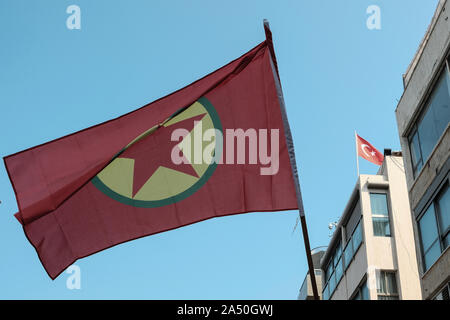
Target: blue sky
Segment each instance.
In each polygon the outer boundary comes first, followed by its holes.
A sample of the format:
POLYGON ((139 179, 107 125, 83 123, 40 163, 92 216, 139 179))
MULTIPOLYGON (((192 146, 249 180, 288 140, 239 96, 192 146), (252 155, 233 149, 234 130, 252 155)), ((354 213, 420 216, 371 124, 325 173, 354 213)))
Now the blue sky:
MULTIPOLYGON (((229 62, 265 39, 261 20, 267 18, 271 25, 288 115, 292 129, 312 248, 328 244, 329 237, 328 223, 339 218, 356 181, 354 130, 380 150, 400 148, 394 112, 402 91, 402 77, 430 22, 438 0, 378 0, 206 1, 42 0, 38 1, 2 0, 0 4, 0 153, 2 157, 121 115, 182 87, 229 62), (81 30, 68 30, 66 7, 76 3, 81 9, 81 30), (381 7, 381 30, 368 30, 366 9, 370 4, 381 7)), ((300 228, 292 233, 298 212, 253 213, 214 219, 123 244, 78 261, 81 272, 81 290, 66 289, 67 274, 63 273, 54 282, 48 277, 13 214, 18 211, 14 194, 3 165, 0 172, 0 298, 65 299, 295 299, 308 267, 300 228)), ((360 173, 376 174, 377 166, 360 159, 360 173)))

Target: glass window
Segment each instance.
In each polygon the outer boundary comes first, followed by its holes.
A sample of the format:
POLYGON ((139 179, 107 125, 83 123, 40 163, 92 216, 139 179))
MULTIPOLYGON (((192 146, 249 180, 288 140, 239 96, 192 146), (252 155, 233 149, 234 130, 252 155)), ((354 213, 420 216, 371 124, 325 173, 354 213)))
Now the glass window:
POLYGON ((331 297, 335 289, 336 285, 335 277, 335 273, 333 273, 330 278, 329 283, 328 282, 330 293, 330 297, 331 297))
POLYGON ((371 208, 372 214, 373 215, 375 215, 388 216, 387 195, 384 193, 370 193, 371 208))
POLYGON ((334 259, 333 257, 334 266, 336 266, 337 265, 342 253, 342 249, 341 244, 339 241, 335 249, 334 259))
POLYGON ((361 223, 359 223, 355 230, 354 235, 353 233, 352 238, 353 252, 355 255, 357 251, 362 242, 362 236, 361 223))
POLYGON ((422 157, 419 143, 419 139, 417 131, 416 130, 412 137, 410 143, 411 154, 413 166, 414 175, 416 176, 416 173, 420 171, 423 165, 422 157))
POLYGON ((395 272, 384 271, 380 271, 377 277, 377 291, 379 300, 398 300, 398 291, 395 272))
POLYGON ((358 199, 354 205, 352 212, 349 219, 346 224, 345 229, 345 239, 347 243, 349 241, 354 230, 361 217, 361 213, 359 197, 358 195, 358 199))
POLYGON ((346 270, 352 260, 353 254, 353 250, 352 241, 349 241, 349 242, 346 247, 343 254, 344 260, 345 268, 346 270))
POLYGON ((387 194, 383 193, 370 193, 370 201, 371 205, 372 217, 374 236, 389 236, 391 235, 390 231, 389 220, 388 206, 387 201, 387 194))
POLYGON ((331 262, 328 265, 326 272, 326 283, 329 280, 333 271, 333 266, 331 262))
POLYGON ((425 269, 428 269, 440 255, 440 245, 438 239, 438 231, 436 221, 434 206, 432 203, 420 220, 419 224, 423 253, 425 265, 425 269))
POLYGON ((335 271, 336 275, 336 284, 338 284, 338 283, 341 279, 343 275, 343 272, 342 259, 340 259, 337 264, 336 267, 335 271))
POLYGON ((428 270, 431 266, 439 257, 441 253, 441 251, 439 241, 435 241, 428 249, 424 254, 424 264, 425 270, 428 270))
POLYGON ((372 218, 373 226, 374 236, 381 236, 388 237, 391 235, 390 231, 389 218, 387 217, 374 217, 372 218))
POLYGON ((361 300, 369 300, 369 294, 367 284, 367 282, 363 282, 365 283, 361 286, 361 300))
POLYGON ((323 300, 328 300, 329 298, 329 290, 328 285, 326 285, 322 293, 322 296, 323 300))
POLYGON ((413 165, 416 167, 415 174, 419 171, 422 165, 420 162, 426 161, 441 135, 450 121, 450 106, 449 83, 447 70, 444 69, 431 95, 427 104, 424 108, 425 112, 417 124, 417 130, 409 139, 413 165))
POLYGON ((450 300, 450 283, 449 283, 437 294, 433 300, 443 300, 447 301, 450 300))
POLYGON ((352 299, 353 300, 370 300, 369 298, 369 294, 367 286, 367 282, 365 281, 364 283, 360 285, 361 286, 356 289, 356 292, 352 299))
POLYGON ((438 212, 440 232, 443 238, 443 243, 445 248, 449 246, 450 234, 450 195, 449 186, 447 185, 441 192, 437 200, 438 208, 438 212))

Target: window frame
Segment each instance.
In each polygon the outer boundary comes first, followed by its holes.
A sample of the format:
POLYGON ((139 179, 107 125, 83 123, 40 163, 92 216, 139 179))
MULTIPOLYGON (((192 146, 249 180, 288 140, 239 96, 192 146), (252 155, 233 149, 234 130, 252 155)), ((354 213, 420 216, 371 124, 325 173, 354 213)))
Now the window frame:
POLYGON ((374 238, 375 237, 392 237, 393 232, 391 227, 392 223, 391 218, 391 209, 389 197, 389 192, 385 192, 374 190, 369 190, 369 196, 371 212, 372 230, 374 238), (378 214, 374 214, 372 208, 372 199, 371 195, 374 194, 381 194, 385 195, 386 205, 387 212, 387 220, 389 224, 389 234, 387 235, 377 235, 375 234, 374 223, 374 218, 385 218, 386 216, 384 215, 378 214))
POLYGON ((325 280, 322 291, 322 296, 324 300, 328 300, 334 293, 340 282, 345 275, 348 268, 352 261, 353 261, 356 254, 364 242, 364 235, 363 226, 361 222, 362 220, 362 215, 361 215, 352 232, 350 238, 343 248, 343 244, 340 239, 334 246, 331 254, 322 277, 325 280), (349 245, 353 246, 353 240, 355 233, 359 228, 360 231, 361 239, 356 249, 352 247, 353 252, 351 256, 350 260, 347 265, 347 262, 344 254, 346 249, 349 245), (337 261, 338 261, 336 265, 334 263, 334 259, 336 255, 338 245, 340 245, 340 255, 337 261), (336 270, 339 263, 342 269, 338 278, 336 270), (328 280, 327 277, 327 271, 330 267, 332 268, 328 280), (330 285, 330 280, 332 280, 335 282, 330 285), (327 293, 327 299, 325 299, 325 294, 323 293, 327 293))
POLYGON ((408 145, 410 153, 410 157, 414 180, 418 175, 422 169, 424 165, 424 161, 423 157, 421 144, 420 137, 417 125, 417 120, 414 124, 410 134, 408 136, 408 145), (417 134, 417 140, 419 149, 418 151, 420 155, 420 160, 415 163, 414 162, 413 158, 414 158, 411 146, 412 145, 412 141, 417 134), (418 169, 419 165, 420 163, 420 169, 418 169))
POLYGON ((440 214, 440 210, 437 201, 440 197, 444 191, 450 192, 450 178, 447 176, 430 199, 427 204, 423 209, 421 213, 417 216, 416 221, 417 226, 420 245, 420 254, 422 262, 422 272, 425 273, 430 269, 439 258, 432 262, 427 269, 426 263, 425 256, 430 250, 437 241, 439 242, 440 256, 450 245, 445 246, 444 242, 446 237, 450 232, 450 227, 443 233, 441 231, 440 220, 439 216, 440 214), (420 226, 420 221, 424 216, 428 210, 433 205, 434 219, 436 223, 437 233, 437 237, 435 241, 430 245, 426 252, 425 251, 423 243, 422 229, 420 226))
POLYGON ((445 181, 436 196, 433 200, 435 204, 435 212, 437 223, 439 239, 441 243, 441 253, 448 247, 446 246, 450 246, 450 242, 449 240, 449 245, 445 246, 445 241, 446 237, 450 234, 450 225, 448 226, 447 226, 446 230, 442 230, 442 225, 441 218, 443 214, 441 210, 441 208, 438 202, 445 192, 450 192, 450 183, 445 181))
POLYGON ((439 291, 431 300, 435 300, 446 301, 450 300, 450 299, 443 299, 443 298, 444 293, 445 289, 449 295, 450 293, 450 282, 447 283, 447 284, 442 287, 439 291), (441 298, 442 298, 442 299, 438 299, 441 298))
MULTIPOLYGON (((422 122, 425 116, 429 110, 432 104, 431 101, 438 85, 442 75, 446 74, 447 80, 450 85, 450 70, 448 60, 450 56, 447 56, 436 73, 435 73, 434 77, 429 86, 423 99, 420 103, 420 110, 413 123, 405 136, 408 142, 409 157, 411 162, 411 166, 414 180, 419 176, 428 160, 432 155, 434 147, 426 159, 423 156, 422 145, 418 128, 418 124, 422 122), (421 160, 421 168, 417 171, 417 165, 418 164, 414 165, 412 149, 411 148, 411 143, 415 134, 417 134, 418 139, 419 149, 421 160)), ((450 95, 450 89, 448 89, 449 97, 450 95)))
POLYGON ((362 292, 362 290, 365 285, 367 292, 367 300, 370 300, 370 291, 368 286, 367 285, 367 275, 364 275, 364 276, 354 291, 349 300, 364 300, 362 299, 357 299, 355 298, 359 295, 361 297, 363 296, 362 292))
POLYGON ((381 297, 388 298, 395 298, 398 300, 400 300, 399 286, 398 283, 397 271, 395 270, 378 270, 377 274, 377 278, 379 275, 380 279, 377 279, 377 299, 380 300, 384 300, 379 298, 381 297), (382 277, 381 275, 387 275, 385 274, 389 274, 393 275, 395 281, 396 291, 398 292, 380 292, 378 286, 378 281, 379 281, 383 280, 386 290, 389 286, 388 285, 387 277, 386 276, 382 277))

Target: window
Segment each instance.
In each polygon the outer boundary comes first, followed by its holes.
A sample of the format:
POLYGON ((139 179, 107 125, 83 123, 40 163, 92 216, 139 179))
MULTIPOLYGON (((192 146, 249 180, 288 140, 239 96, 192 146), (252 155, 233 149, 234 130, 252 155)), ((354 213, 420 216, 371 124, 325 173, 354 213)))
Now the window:
POLYGON ((339 260, 342 254, 342 249, 341 244, 339 241, 338 244, 337 243, 333 259, 333 263, 335 267, 339 264, 339 260))
POLYGON ((322 296, 324 300, 328 300, 330 296, 332 296, 336 287, 341 279, 343 275, 342 247, 340 241, 338 241, 330 255, 330 259, 326 268, 325 277, 325 284, 324 288, 322 292, 322 296))
POLYGON ((343 271, 342 260, 340 257, 339 260, 335 268, 336 280, 337 285, 341 279, 343 275, 343 271))
POLYGON ((333 274, 332 274, 330 279, 328 283, 329 287, 330 295, 330 298, 334 292, 334 291, 336 287, 336 283, 335 274, 333 271, 333 274))
POLYGON ((334 249, 330 251, 328 261, 325 262, 326 267, 324 277, 324 288, 322 292, 322 296, 324 300, 328 300, 333 294, 337 286, 342 278, 354 255, 362 243, 362 233, 360 220, 361 216, 359 201, 356 201, 349 219, 345 228, 345 237, 347 242, 344 251, 343 246, 340 240, 336 241, 333 247, 334 249))
POLYGON ((359 223, 355 230, 352 237, 353 247, 354 252, 355 254, 362 242, 363 237, 362 233, 361 224, 359 223))
POLYGON ((326 285, 322 292, 322 299, 324 300, 328 300, 329 298, 329 290, 328 285, 326 285))
POLYGON ((420 218, 418 222, 419 227, 424 271, 428 270, 432 264, 436 261, 442 252, 449 246, 450 220, 450 196, 449 185, 447 183, 432 202, 425 212, 420 218))
POLYGON ((439 292, 433 300, 450 300, 450 283, 449 283, 439 292))
POLYGON ((358 195, 358 199, 355 203, 349 218, 345 226, 345 238, 347 242, 348 242, 356 226, 360 220, 361 216, 361 211, 359 197, 359 193, 358 195))
POLYGON ((399 300, 398 290, 397 287, 396 276, 395 272, 389 271, 380 271, 377 275, 377 286, 378 300, 399 300))
POLYGON ((333 265, 330 263, 327 268, 326 275, 326 281, 324 282, 328 282, 328 281, 330 278, 334 270, 333 269, 333 265))
POLYGON ((353 258, 362 242, 362 236, 361 225, 359 222, 355 229, 345 248, 343 253, 344 265, 344 270, 346 270, 350 264, 353 258))
POLYGON ((448 247, 450 243, 450 195, 448 183, 438 197, 437 201, 438 213, 440 233, 442 235, 444 248, 448 247))
POLYGON ((353 297, 352 300, 370 300, 366 281, 364 281, 356 290, 356 292, 353 297))
POLYGON ((425 266, 425 270, 429 270, 428 269, 440 255, 440 245, 438 239, 438 234, 436 222, 434 208, 433 203, 427 210, 419 222, 419 227, 420 229, 422 246, 424 262, 425 266))
POLYGON ((450 109, 449 78, 447 70, 444 69, 424 109, 425 110, 423 114, 416 123, 412 132, 408 139, 411 153, 411 158, 413 166, 413 171, 415 178, 422 168, 424 163, 430 155, 434 147, 450 121, 450 109))
POLYGON ((373 228, 374 236, 389 236, 391 235, 390 231, 389 218, 388 206, 387 201, 387 194, 383 193, 370 193, 370 197, 372 216, 373 228))
POLYGON ((352 241, 349 241, 345 249, 344 250, 344 254, 343 252, 345 267, 344 265, 345 271, 349 265, 353 257, 354 252, 353 251, 352 241))

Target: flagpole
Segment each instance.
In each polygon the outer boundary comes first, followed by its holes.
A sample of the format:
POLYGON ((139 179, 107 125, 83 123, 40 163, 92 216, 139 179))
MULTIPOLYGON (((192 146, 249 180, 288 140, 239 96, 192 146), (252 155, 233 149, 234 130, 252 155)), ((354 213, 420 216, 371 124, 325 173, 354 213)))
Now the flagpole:
POLYGON ((357 171, 357 179, 359 176, 359 161, 358 150, 357 135, 356 130, 354 131, 355 137, 355 147, 356 155, 357 171))
POLYGON ((317 286, 312 258, 310 245, 306 221, 298 176, 295 157, 293 142, 285 108, 283 93, 282 92, 277 63, 272 40, 272 33, 271 33, 268 20, 264 19, 263 23, 266 37, 266 40, 269 50, 277 93, 279 99, 287 146, 296 192, 297 202, 301 224, 304 243, 307 259, 309 272, 313 294, 315 300, 319 300, 319 296, 317 286))

